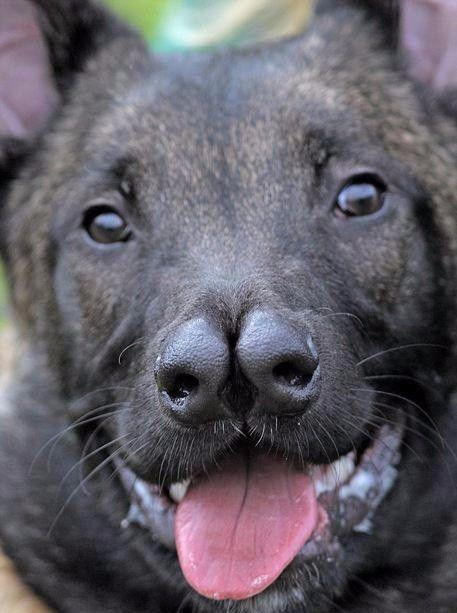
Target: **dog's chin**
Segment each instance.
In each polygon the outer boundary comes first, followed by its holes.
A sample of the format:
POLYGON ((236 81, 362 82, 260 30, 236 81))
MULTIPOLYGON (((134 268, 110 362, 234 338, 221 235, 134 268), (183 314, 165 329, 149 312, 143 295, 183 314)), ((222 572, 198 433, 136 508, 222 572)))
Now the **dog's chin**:
MULTIPOLYGON (((312 593, 322 590, 333 596, 338 590, 338 578, 346 544, 353 533, 370 533, 378 507, 394 485, 401 456, 403 426, 383 425, 377 430, 364 450, 352 451, 331 464, 321 465, 309 465, 302 471, 313 493, 306 494, 315 506, 315 519, 303 538, 284 567, 271 574, 255 589, 247 590, 247 598, 243 599, 243 591, 232 599, 222 592, 209 594, 192 583, 192 571, 182 564, 183 553, 180 547, 182 516, 186 516, 186 524, 192 524, 192 510, 200 507, 186 503, 198 488, 206 487, 205 496, 210 496, 212 490, 205 485, 206 480, 216 482, 226 480, 225 469, 215 466, 210 475, 196 475, 191 479, 162 488, 139 477, 119 456, 115 460, 128 513, 122 523, 122 529, 138 531, 146 547, 148 538, 156 550, 158 544, 166 556, 178 555, 186 579, 193 586, 192 598, 199 603, 200 609, 223 610, 228 601, 237 601, 236 610, 242 611, 256 601, 257 611, 280 611, 304 605, 312 593)), ((246 450, 224 460, 225 468, 240 461, 238 456, 246 450)), ((199 519, 195 517, 195 525, 190 528, 191 539, 199 529, 199 519)), ((290 465, 290 470, 296 471, 298 467, 290 465)))

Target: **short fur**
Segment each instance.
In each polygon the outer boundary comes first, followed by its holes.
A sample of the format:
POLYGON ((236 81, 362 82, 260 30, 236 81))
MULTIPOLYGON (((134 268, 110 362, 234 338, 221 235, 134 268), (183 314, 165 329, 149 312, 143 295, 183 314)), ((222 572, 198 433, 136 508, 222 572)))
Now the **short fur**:
MULTIPOLYGON (((346 613, 451 613, 457 601, 457 496, 453 477, 457 427, 451 397, 456 384, 457 128, 448 103, 408 79, 395 50, 389 23, 359 2, 322 3, 311 30, 302 37, 254 49, 172 58, 152 57, 135 34, 88 1, 38 2, 62 105, 33 146, 9 138, 2 148, 1 242, 22 349, 13 383, 3 395, 0 440, 0 532, 2 545, 24 579, 53 608, 62 612, 118 613, 190 611, 346 613), (311 462, 330 461, 361 443, 373 419, 396 419, 399 413, 409 416, 398 481, 376 514, 371 534, 352 535, 334 562, 319 559, 313 567, 293 565, 272 588, 248 602, 216 604, 200 597, 187 587, 175 558, 138 528, 120 529, 128 505, 107 463, 81 488, 77 463, 94 429, 102 422, 106 437, 126 436, 125 452, 133 468, 144 477, 168 484, 213 464, 244 428, 253 441, 311 462), (326 385, 315 408, 299 424, 281 421, 276 432, 242 406, 225 429, 189 431, 170 422, 158 407, 152 367, 165 338, 181 321, 203 312, 235 339, 245 313, 258 306, 274 309, 311 331, 319 346, 326 385), (387 204, 382 214, 350 221, 336 218, 332 205, 341 186, 356 172, 377 173, 388 185, 387 204), (135 240, 104 250, 89 242, 81 226, 83 211, 100 197, 121 207, 134 228, 135 240), (77 417, 106 404, 103 419, 58 435, 77 417), (377 392, 373 403, 359 388, 377 392)), ((81 468, 86 475, 107 456, 89 456, 81 468)), ((448 90, 442 99, 456 99, 448 90)))

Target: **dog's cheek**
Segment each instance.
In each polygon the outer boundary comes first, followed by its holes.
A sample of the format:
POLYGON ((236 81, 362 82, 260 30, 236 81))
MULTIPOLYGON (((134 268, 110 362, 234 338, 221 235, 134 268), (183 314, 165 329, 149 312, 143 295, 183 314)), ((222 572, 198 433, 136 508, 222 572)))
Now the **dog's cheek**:
POLYGON ((110 337, 120 319, 118 312, 119 304, 119 297, 116 293, 116 286, 108 274, 102 275, 93 264, 85 262, 78 265, 73 259, 63 255, 57 264, 55 275, 55 294, 63 330, 66 336, 70 336, 75 348, 79 346, 90 352, 95 351, 96 347, 105 339, 110 337))
POLYGON ((399 229, 389 224, 377 226, 375 230, 361 231, 347 239, 339 241, 338 248, 339 252, 338 259, 340 263, 343 278, 355 294, 360 293, 363 299, 361 304, 370 305, 374 308, 389 308, 394 307, 398 299, 400 289, 407 270, 408 241, 403 238, 399 229))

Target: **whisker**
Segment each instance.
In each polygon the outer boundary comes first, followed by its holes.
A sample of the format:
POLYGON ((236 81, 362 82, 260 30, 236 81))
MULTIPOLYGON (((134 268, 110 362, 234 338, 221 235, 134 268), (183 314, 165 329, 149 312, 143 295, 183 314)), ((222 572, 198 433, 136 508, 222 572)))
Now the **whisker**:
MULTIPOLYGON (((119 402, 107 404, 90 411, 83 416, 82 416, 59 433, 51 440, 55 439, 48 454, 47 465, 48 472, 50 469, 52 458, 56 448, 60 441, 66 434, 86 425, 88 423, 104 418, 106 414, 105 412, 95 418, 86 419, 86 416, 93 415, 102 411, 105 411, 110 408, 120 407, 125 404, 130 405, 127 401, 124 402, 119 402)), ((119 413, 126 409, 120 410, 115 411, 119 413)))
POLYGON ((128 351, 132 348, 146 342, 146 337, 143 336, 138 339, 137 340, 130 344, 121 351, 118 357, 118 362, 119 366, 121 366, 122 360, 122 358, 125 354, 128 351))
POLYGON ((255 442, 255 447, 257 447, 261 444, 263 437, 265 433, 266 425, 265 421, 264 421, 261 434, 260 437, 256 443, 255 442))
MULTIPOLYGON (((65 428, 54 435, 42 445, 32 460, 29 470, 29 474, 31 473, 39 457, 49 445, 54 445, 50 451, 50 456, 52 455, 55 444, 57 444, 59 439, 69 432, 88 423, 104 417, 104 415, 85 420, 85 418, 103 410, 124 404, 124 402, 116 402, 118 403, 113 403, 99 407, 87 412, 82 416, 65 428)), ((50 467, 48 456, 48 471, 50 467)))
MULTIPOLYGON (((105 427, 106 422, 114 416, 118 414, 117 410, 103 416, 104 417, 102 421, 91 433, 84 445, 82 451, 82 459, 86 456, 91 444, 95 439, 98 433, 101 429, 105 427)), ((84 462, 80 462, 79 469, 79 476, 81 482, 84 476, 83 473, 84 462)), ((84 493, 89 494, 85 487, 83 489, 84 493)))
POLYGON ((373 388, 349 388, 353 391, 367 392, 379 394, 399 400, 403 401, 412 406, 425 416, 435 430, 440 439, 443 446, 445 445, 444 440, 439 430, 437 425, 432 418, 422 407, 412 400, 408 398, 398 394, 391 392, 380 390, 373 388))
MULTIPOLYGON (((396 412, 399 411, 403 413, 406 417, 408 419, 415 422, 420 425, 422 429, 424 429, 434 436, 437 437, 440 442, 440 445, 442 449, 445 447, 445 442, 443 439, 442 435, 438 432, 436 428, 432 427, 425 423, 418 417, 410 412, 405 410, 400 407, 377 401, 374 401, 374 406, 391 410, 396 412)), ((417 434, 423 434, 419 430, 415 430, 417 434)), ((395 423, 395 420, 392 420, 392 423, 395 423)), ((433 439, 429 438, 430 442, 433 439)))
POLYGON ((110 462, 118 455, 121 453, 122 447, 115 451, 106 458, 95 468, 87 475, 83 482, 78 485, 64 503, 55 517, 47 533, 48 538, 50 537, 57 523, 74 498, 83 486, 86 483, 97 474, 110 462))
POLYGON ((116 392, 121 390, 124 391, 132 392, 134 388, 125 386, 108 386, 104 387, 98 388, 89 392, 78 398, 71 401, 68 407, 68 412, 72 413, 77 405, 85 401, 90 397, 96 394, 103 393, 112 392, 116 392))
POLYGON ((346 316, 350 318, 352 318, 363 328, 367 327, 366 326, 358 316, 349 312, 332 312, 322 317, 326 318, 334 316, 346 316))
MULTIPOLYGON (((351 427, 356 429, 360 433, 368 438, 371 438, 371 434, 361 427, 355 421, 351 421, 345 420, 343 416, 340 416, 340 419, 342 419, 351 427)), ((417 459, 420 463, 424 463, 430 466, 430 464, 415 451, 410 445, 403 441, 402 443, 417 459)), ((374 421, 369 419, 365 419, 364 422, 366 425, 370 425, 374 427, 378 427, 380 425, 374 421)), ((391 452, 392 450, 390 446, 384 441, 381 441, 382 445, 391 452)), ((393 425, 397 425, 397 423, 393 421, 393 425)), ((352 448, 356 451, 355 447, 352 448)))
POLYGON ((418 378, 406 375, 396 374, 383 374, 379 375, 375 375, 365 376, 364 379, 368 381, 375 380, 402 380, 415 383, 426 389, 434 394, 439 398, 443 399, 443 395, 437 390, 429 383, 418 378))
MULTIPOLYGON (((93 451, 87 455, 76 462, 65 474, 60 483, 58 487, 58 493, 60 493, 61 488, 72 473, 82 464, 89 460, 90 458, 123 439, 128 435, 124 434, 98 447, 93 451)), ((84 479, 81 483, 81 487, 84 481, 84 479)))
POLYGON ((297 446, 299 456, 301 464, 302 470, 306 470, 306 465, 303 454, 298 433, 294 430, 294 434, 297 446))
POLYGON ((439 344, 429 343, 412 343, 410 344, 402 345, 384 350, 378 352, 361 360, 357 364, 357 368, 364 364, 379 357, 383 356, 390 353, 402 350, 417 348, 432 348, 439 349, 448 350, 448 347, 439 344))
MULTIPOLYGON (((447 450, 455 462, 457 462, 457 457, 454 451, 444 439, 437 431, 426 424, 418 417, 399 407, 394 407, 388 404, 376 402, 375 405, 380 406, 378 407, 402 412, 405 416, 407 420, 413 421, 421 426, 421 428, 425 429, 433 435, 438 437, 440 444, 434 443, 432 439, 426 436, 421 432, 416 430, 415 428, 407 427, 407 430, 415 433, 418 437, 432 445, 432 446, 442 457, 445 463, 447 471, 451 478, 455 486, 457 486, 455 479, 455 471, 451 467, 447 457, 445 456, 444 451, 447 450)), ((404 442, 402 443, 411 451, 415 451, 404 442)), ((431 467, 430 461, 426 461, 427 467, 431 467)), ((418 454, 414 452, 417 458, 418 454)), ((381 416, 385 419, 385 416, 381 416)))
MULTIPOLYGON (((421 432, 417 429, 413 427, 403 423, 403 429, 420 438, 429 444, 437 451, 442 452, 442 447, 438 446, 432 439, 421 432)), ((391 419, 382 415, 376 414, 376 420, 389 425, 394 425, 396 424, 395 420, 391 419)), ((378 406, 389 406, 387 405, 375 405, 378 406)))

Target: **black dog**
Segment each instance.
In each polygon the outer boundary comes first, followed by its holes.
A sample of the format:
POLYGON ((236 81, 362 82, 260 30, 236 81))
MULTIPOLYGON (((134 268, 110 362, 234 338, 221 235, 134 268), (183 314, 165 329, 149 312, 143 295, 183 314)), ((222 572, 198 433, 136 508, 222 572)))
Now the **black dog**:
POLYGON ((0 22, 28 38, 15 37, 17 81, 2 89, 1 158, 1 246, 10 282, 20 353, 9 389, 3 394, 0 441, 0 531, 3 548, 27 583, 54 609, 64 612, 254 611, 259 612, 451 612, 457 609, 457 527, 454 452, 457 434, 451 402, 456 366, 457 131, 450 90, 440 96, 408 80, 394 49, 394 16, 355 2, 321 3, 310 31, 304 37, 246 50, 170 58, 152 57, 136 34, 87 0, 1 1, 0 22))

